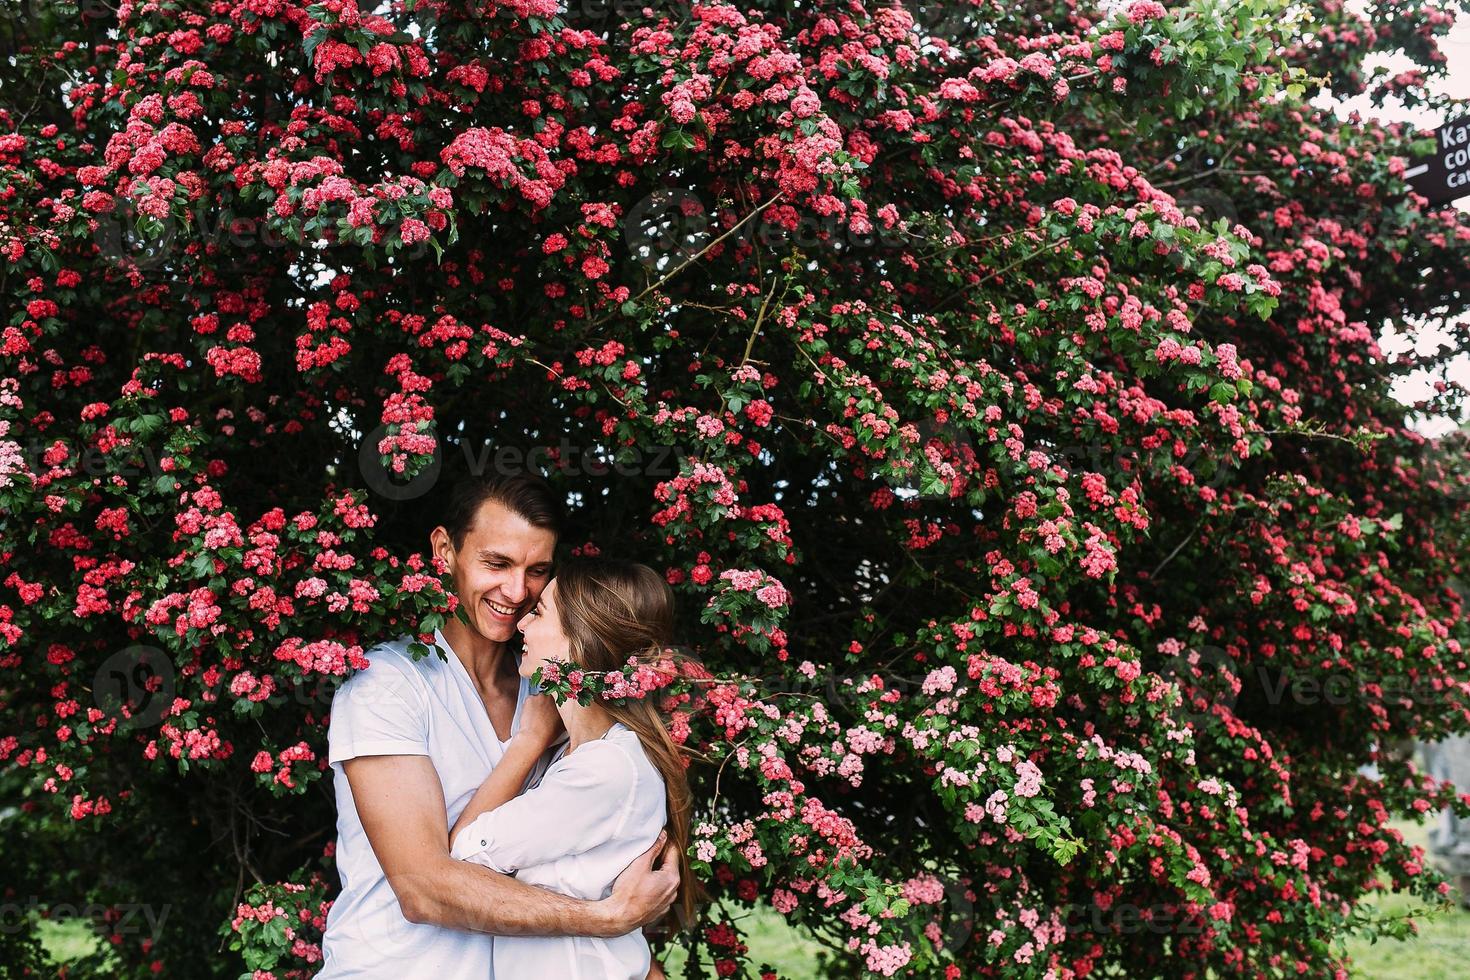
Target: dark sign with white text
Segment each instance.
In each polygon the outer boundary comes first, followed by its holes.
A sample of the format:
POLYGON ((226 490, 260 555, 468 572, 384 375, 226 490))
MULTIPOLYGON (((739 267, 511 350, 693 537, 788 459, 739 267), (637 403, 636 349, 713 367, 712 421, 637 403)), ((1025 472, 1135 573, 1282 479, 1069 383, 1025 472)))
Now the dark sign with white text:
POLYGON ((1415 191, 1425 197, 1433 204, 1449 202, 1470 194, 1470 115, 1447 123, 1435 131, 1436 149, 1431 155, 1413 159, 1404 175, 1415 191))

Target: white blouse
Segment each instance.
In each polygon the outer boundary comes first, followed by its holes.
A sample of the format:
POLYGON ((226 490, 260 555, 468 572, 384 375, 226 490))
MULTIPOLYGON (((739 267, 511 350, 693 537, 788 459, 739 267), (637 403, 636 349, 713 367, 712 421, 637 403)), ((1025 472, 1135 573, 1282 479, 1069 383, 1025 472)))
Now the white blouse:
MULTIPOLYGON (((480 815, 455 836, 450 855, 571 897, 598 901, 611 894, 614 879, 655 841, 666 821, 666 792, 661 773, 650 763, 635 732, 616 722, 605 735, 566 754, 564 741, 538 784, 495 809, 480 815)), ((493 954, 495 980, 530 978, 564 978, 580 980, 645 980, 650 968, 650 950, 640 929, 612 939, 565 936, 495 936, 493 954)))

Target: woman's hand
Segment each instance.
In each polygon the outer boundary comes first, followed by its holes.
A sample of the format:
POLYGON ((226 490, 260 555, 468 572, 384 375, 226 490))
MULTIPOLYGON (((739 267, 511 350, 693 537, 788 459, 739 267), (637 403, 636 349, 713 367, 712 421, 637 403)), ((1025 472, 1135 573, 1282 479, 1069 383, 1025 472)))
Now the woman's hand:
POLYGON ((538 755, 552 745, 565 729, 555 702, 549 695, 537 694, 529 697, 523 705, 519 726, 511 741, 532 747, 538 755))

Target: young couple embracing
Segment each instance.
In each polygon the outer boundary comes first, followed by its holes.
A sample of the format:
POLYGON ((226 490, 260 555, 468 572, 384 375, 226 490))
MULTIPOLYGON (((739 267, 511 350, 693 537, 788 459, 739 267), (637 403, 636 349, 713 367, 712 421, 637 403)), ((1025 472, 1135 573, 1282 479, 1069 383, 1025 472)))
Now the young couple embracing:
POLYGON ((553 490, 539 476, 492 474, 458 484, 430 545, 449 570, 461 612, 434 635, 443 656, 411 657, 409 636, 368 650, 370 666, 350 678, 333 698, 328 746, 338 812, 336 858, 343 888, 326 921, 321 980, 520 980, 524 978, 662 978, 641 930, 666 916, 675 902, 687 916, 697 888, 687 862, 691 797, 679 752, 651 700, 555 703, 529 682, 547 660, 572 662, 594 673, 620 669, 631 655, 651 653, 673 642, 673 594, 659 574, 634 562, 579 558, 553 564, 564 509, 553 490))

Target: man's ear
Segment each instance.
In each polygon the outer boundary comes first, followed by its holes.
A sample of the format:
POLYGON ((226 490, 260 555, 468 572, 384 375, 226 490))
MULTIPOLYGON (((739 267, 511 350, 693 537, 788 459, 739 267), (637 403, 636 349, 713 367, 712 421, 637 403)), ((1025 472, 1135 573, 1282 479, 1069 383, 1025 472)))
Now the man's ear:
POLYGON ((451 537, 444 526, 440 525, 434 528, 430 535, 431 552, 434 556, 442 558, 445 562, 452 575, 453 571, 455 551, 451 537))

